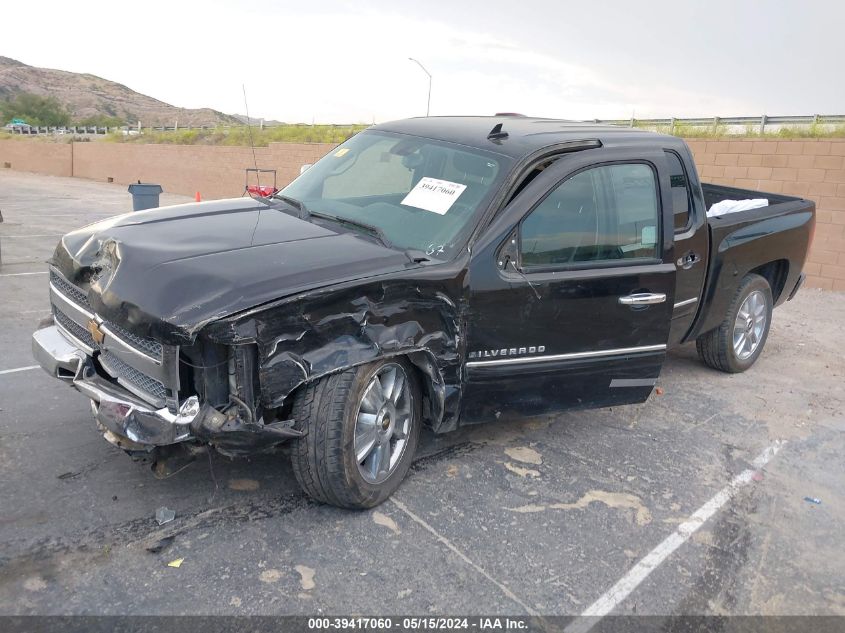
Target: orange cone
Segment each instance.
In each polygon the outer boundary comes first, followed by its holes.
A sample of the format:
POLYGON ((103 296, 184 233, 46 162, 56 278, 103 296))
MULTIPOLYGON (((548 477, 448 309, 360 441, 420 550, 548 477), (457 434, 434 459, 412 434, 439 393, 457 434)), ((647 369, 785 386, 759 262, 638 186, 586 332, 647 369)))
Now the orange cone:
POLYGON ((201 202, 201 196, 199 191, 197 191, 195 195, 195 201, 197 202, 201 202))

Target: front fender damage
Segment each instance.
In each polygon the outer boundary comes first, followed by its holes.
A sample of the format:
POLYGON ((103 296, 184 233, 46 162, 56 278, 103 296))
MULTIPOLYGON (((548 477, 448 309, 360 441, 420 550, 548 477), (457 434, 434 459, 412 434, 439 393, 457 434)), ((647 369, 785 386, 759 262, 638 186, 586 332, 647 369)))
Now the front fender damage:
POLYGON ((404 355, 418 368, 424 389, 424 418, 438 432, 456 427, 460 397, 460 374, 461 318, 459 304, 449 296, 454 295, 444 282, 411 281, 405 280, 378 280, 368 284, 318 290, 286 298, 209 325, 206 335, 215 342, 231 345, 255 343, 258 350, 258 373, 260 388, 260 404, 266 408, 284 407, 287 398, 300 386, 323 376, 383 358, 404 355))

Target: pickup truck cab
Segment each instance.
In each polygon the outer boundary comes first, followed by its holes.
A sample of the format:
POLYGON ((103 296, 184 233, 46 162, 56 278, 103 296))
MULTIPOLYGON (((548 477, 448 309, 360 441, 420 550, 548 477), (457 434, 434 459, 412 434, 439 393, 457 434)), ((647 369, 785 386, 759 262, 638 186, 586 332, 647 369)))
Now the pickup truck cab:
POLYGON ((240 198, 142 211, 109 219, 64 235, 49 264, 53 318, 33 335, 33 354, 47 371, 89 397, 100 433, 131 455, 161 462, 212 447, 226 455, 242 455, 291 441, 295 476, 309 495, 321 501, 349 508, 371 507, 385 500, 399 485, 411 464, 422 424, 438 432, 512 415, 643 402, 655 387, 668 349, 694 340, 704 363, 728 373, 747 370, 763 351, 774 307, 793 297, 803 279, 802 269, 814 229, 814 203, 802 199, 701 184, 688 147, 678 138, 629 129, 515 116, 418 118, 373 126, 335 149, 279 193, 267 199, 240 198), (764 197, 769 205, 708 219, 706 209, 719 200, 764 197))

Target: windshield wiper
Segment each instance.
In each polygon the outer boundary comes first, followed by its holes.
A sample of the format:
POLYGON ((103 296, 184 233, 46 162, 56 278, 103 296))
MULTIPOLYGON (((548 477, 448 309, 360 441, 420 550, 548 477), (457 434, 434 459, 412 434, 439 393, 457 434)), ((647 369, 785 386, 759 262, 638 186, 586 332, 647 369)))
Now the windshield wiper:
POLYGON ((306 220, 310 217, 311 213, 303 202, 289 196, 277 192, 271 195, 272 198, 280 200, 287 204, 287 205, 295 207, 299 212, 297 218, 306 220))
POLYGON ((408 257, 411 263, 422 263, 427 261, 431 261, 429 254, 421 250, 408 248, 404 250, 404 254, 408 257))
POLYGON ((255 196, 249 195, 252 199, 262 203, 271 208, 287 213, 289 208, 295 211, 294 216, 305 221, 310 217, 311 213, 304 204, 300 201, 288 196, 276 193, 269 197, 255 196), (284 203, 284 209, 272 201, 278 200, 284 203))
POLYGON ((389 248, 395 247, 381 228, 361 221, 311 211, 310 216, 342 224, 353 227, 362 229, 374 236, 385 246, 389 248))
MULTIPOLYGON (((281 210, 278 206, 272 203, 270 198, 277 199, 285 203, 286 207, 292 207, 297 211, 296 218, 307 220, 313 217, 361 229, 374 236, 387 248, 396 248, 383 231, 377 226, 357 220, 311 211, 300 201, 288 196, 276 193, 268 198, 262 197, 253 197, 257 200, 272 208, 281 210)), ((404 249, 404 253, 409 259, 411 263, 420 263, 432 260, 427 253, 414 249, 404 249)))

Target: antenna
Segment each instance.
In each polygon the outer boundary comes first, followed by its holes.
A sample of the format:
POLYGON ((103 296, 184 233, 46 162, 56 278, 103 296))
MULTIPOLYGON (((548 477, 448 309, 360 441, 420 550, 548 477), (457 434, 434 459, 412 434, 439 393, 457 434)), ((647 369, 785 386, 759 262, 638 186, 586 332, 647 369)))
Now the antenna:
POLYGON ((500 123, 497 123, 490 132, 486 138, 495 142, 508 137, 509 136, 508 132, 502 130, 504 124, 500 123))
POLYGON ((244 99, 247 120, 248 132, 253 157, 257 183, 260 192, 260 173, 258 169, 254 143, 251 126, 246 93, 245 88, 245 84, 242 84, 242 88, 244 99))

